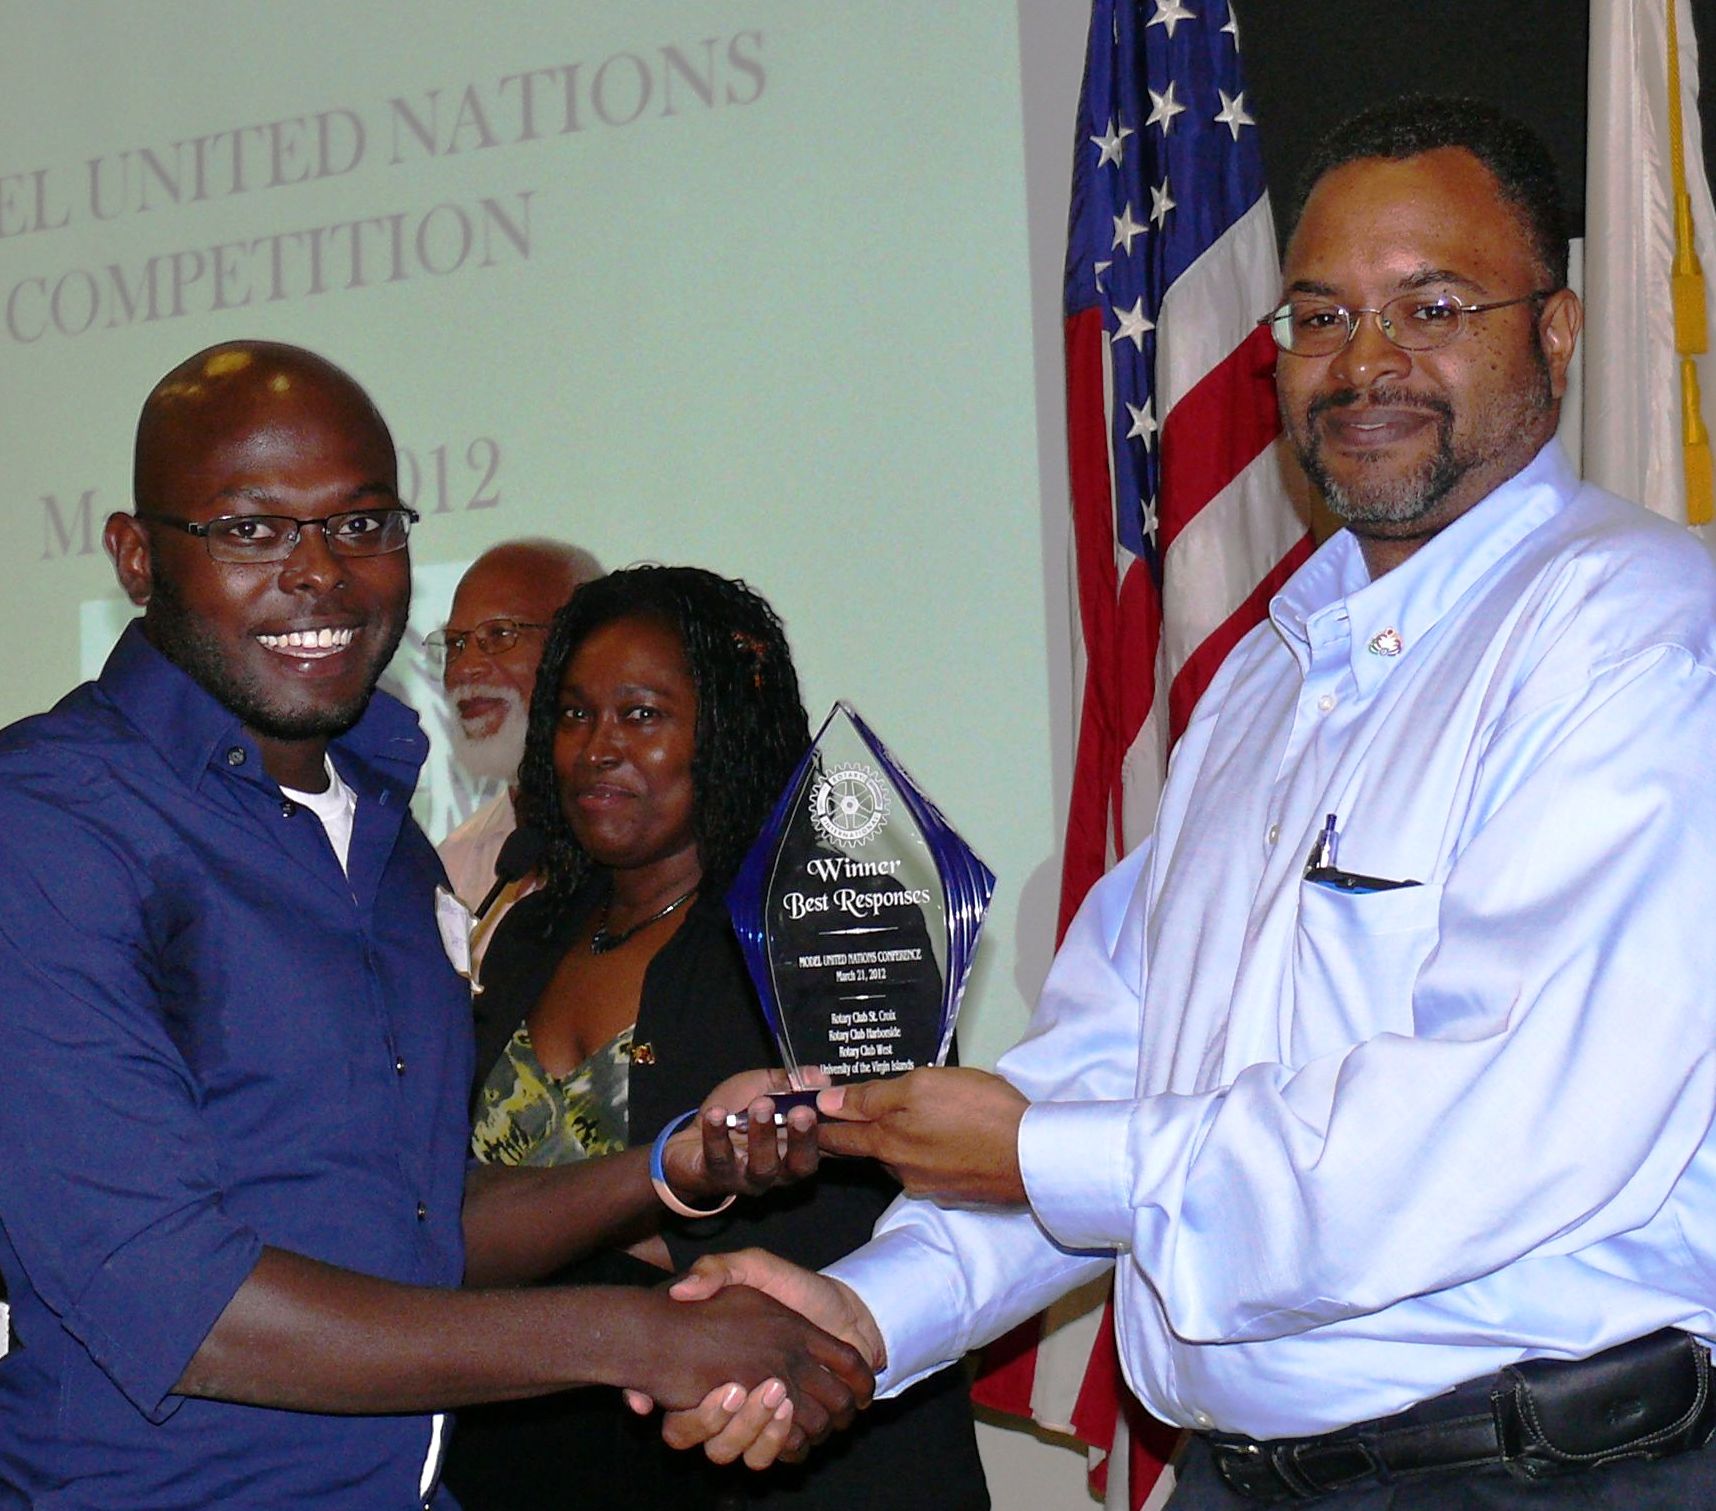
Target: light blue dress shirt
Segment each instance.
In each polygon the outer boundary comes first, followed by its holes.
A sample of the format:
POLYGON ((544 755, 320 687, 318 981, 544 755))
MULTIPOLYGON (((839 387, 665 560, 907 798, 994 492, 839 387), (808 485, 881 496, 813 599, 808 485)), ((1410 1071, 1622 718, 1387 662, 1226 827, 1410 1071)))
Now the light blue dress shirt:
POLYGON ((1149 1409, 1170 1422, 1270 1437, 1315 1433, 1395 1411, 1526 1356, 1578 1357, 1667 1325, 1716 1337, 1716 571, 1689 534, 1579 481, 1555 446, 1395 569, 1372 583, 1353 537, 1341 531, 1293 577, 1202 699, 1173 760, 1154 835, 1095 889, 1066 937, 1027 1035, 1000 1067, 1032 1100, 1019 1139, 1030 1212, 946 1212, 922 1200, 896 1203, 866 1248, 831 1268, 870 1304, 888 1344, 890 1390, 997 1334, 1108 1262, 1116 1265, 1117 1325, 1127 1380, 1149 1409), (1304 875, 1326 815, 1335 814, 1339 868, 1415 886, 1343 893, 1304 875))

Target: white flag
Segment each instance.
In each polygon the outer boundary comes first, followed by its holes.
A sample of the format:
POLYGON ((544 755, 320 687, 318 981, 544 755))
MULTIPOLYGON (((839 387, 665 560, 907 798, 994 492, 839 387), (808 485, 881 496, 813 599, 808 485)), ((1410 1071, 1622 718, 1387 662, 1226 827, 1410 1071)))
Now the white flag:
MULTIPOLYGON (((1687 518, 1683 455, 1680 359, 1676 351, 1670 276, 1675 247, 1668 78, 1668 14, 1666 0, 1591 0, 1590 15, 1583 389, 1582 464, 1585 477, 1683 524, 1687 518)), ((1716 219, 1702 156, 1697 95, 1697 45, 1688 0, 1667 0, 1676 6, 1685 170, 1697 250, 1711 274, 1716 274, 1716 219)), ((1708 356, 1695 359, 1706 419, 1715 411, 1716 367, 1708 356)), ((1706 278, 1706 306, 1716 278, 1706 278)))

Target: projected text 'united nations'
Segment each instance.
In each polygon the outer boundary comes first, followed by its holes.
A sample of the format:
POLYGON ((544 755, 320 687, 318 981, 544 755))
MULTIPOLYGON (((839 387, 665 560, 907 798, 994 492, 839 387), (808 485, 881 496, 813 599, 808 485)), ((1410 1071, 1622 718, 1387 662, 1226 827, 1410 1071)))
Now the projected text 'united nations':
POLYGON ((114 149, 75 165, 51 165, 0 173, 0 245, 49 247, 81 226, 90 246, 133 246, 138 217, 197 219, 202 206, 252 196, 269 205, 271 223, 224 236, 8 275, 0 321, 6 339, 21 346, 169 320, 517 265, 531 260, 542 218, 540 185, 470 186, 472 172, 459 167, 461 192, 353 210, 354 198, 378 190, 389 173, 427 184, 444 164, 560 141, 758 102, 767 87, 761 32, 744 32, 609 54, 594 62, 561 63, 394 96, 368 112, 341 105, 280 119, 230 126, 167 143, 114 149), (319 201, 303 197, 317 184, 342 213, 283 224, 271 207, 295 196, 303 210, 319 201))

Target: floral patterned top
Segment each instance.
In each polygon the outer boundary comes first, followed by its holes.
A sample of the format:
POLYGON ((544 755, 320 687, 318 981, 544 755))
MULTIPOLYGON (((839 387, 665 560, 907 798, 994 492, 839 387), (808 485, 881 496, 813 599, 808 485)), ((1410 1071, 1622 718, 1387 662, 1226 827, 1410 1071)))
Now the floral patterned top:
POLYGON ((628 1026, 561 1079, 548 1074, 537 1060, 526 1023, 520 1025, 495 1063, 479 1093, 471 1143, 472 1155, 481 1162, 516 1166, 551 1167, 626 1149, 628 1094, 633 1026, 628 1026))

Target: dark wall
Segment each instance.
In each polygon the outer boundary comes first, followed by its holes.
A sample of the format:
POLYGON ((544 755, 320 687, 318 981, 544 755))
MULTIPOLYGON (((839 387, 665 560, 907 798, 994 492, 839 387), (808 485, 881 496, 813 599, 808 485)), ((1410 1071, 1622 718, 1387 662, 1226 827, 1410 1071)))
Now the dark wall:
MULTIPOLYGON (((1533 125, 1549 144, 1560 168, 1574 235, 1583 235, 1585 114, 1588 31, 1585 0, 1420 0, 1317 0, 1285 6, 1280 0, 1231 0, 1244 46, 1248 105, 1258 122, 1277 225, 1284 231, 1296 201, 1297 178, 1314 145, 1331 125, 1367 106, 1409 92, 1474 96, 1491 102, 1533 125)), ((1716 14, 1716 0, 1695 0, 1702 10, 1716 14)))
MULTIPOLYGON (((1699 95, 1702 103, 1716 99, 1716 47, 1716 0, 1691 0, 1695 31, 1699 49, 1699 95)), ((1701 104, 1702 151, 1708 177, 1712 177, 1711 166, 1716 163, 1716 105, 1701 104)))
MULTIPOLYGON (((1246 49, 1248 105, 1261 126, 1264 157, 1278 226, 1284 228, 1295 203, 1298 175, 1315 141, 1330 125, 1369 104, 1410 91, 1470 95, 1491 101, 1532 124, 1544 136, 1559 164, 1574 236, 1584 234, 1584 164, 1588 14, 1586 0, 1440 0, 1315 0, 1290 6, 1277 0, 1232 0, 1246 49)), ((1716 0, 1690 0, 1700 53, 1700 97, 1716 101, 1716 0)), ((1716 163, 1716 102, 1702 112, 1702 148, 1707 169, 1716 163)))

